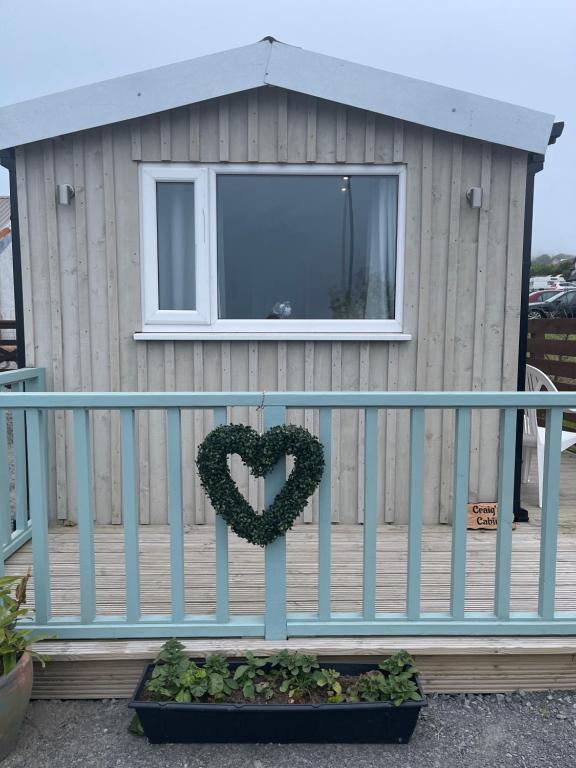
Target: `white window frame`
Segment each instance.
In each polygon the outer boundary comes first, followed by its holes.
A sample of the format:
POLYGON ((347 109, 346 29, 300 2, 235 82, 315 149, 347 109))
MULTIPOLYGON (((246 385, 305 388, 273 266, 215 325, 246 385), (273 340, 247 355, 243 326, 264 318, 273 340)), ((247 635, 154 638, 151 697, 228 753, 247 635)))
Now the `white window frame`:
POLYGON ((210 264, 207 258, 207 237, 206 212, 208 201, 208 180, 204 171, 199 167, 186 165, 171 165, 143 164, 140 170, 140 212, 142 287, 142 313, 144 329, 185 328, 211 324, 209 287, 210 283, 210 264), (160 309, 159 302, 157 215, 157 182, 179 182, 194 183, 195 252, 196 310, 170 310, 160 309))
POLYGON ((208 339, 259 339, 278 340, 301 339, 373 339, 406 340, 412 338, 403 329, 406 199, 406 167, 398 164, 375 166, 343 164, 308 164, 304 165, 250 164, 177 164, 145 163, 140 166, 141 263, 142 271, 142 332, 134 334, 134 338, 143 340, 208 339), (272 175, 381 175, 392 175, 398 177, 398 207, 396 257, 395 317, 387 320, 369 319, 314 319, 219 319, 218 314, 216 191, 217 176, 227 174, 272 175), (196 311, 159 310, 156 196, 156 184, 163 181, 187 181, 195 183, 195 227, 196 311))

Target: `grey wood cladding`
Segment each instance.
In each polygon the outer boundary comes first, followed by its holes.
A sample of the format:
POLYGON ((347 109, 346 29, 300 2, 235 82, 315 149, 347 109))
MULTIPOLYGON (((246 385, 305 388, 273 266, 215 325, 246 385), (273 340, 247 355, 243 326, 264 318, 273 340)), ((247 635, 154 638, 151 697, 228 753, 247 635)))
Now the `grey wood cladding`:
MULTIPOLYGON (((310 390, 490 390, 515 389, 526 157, 524 152, 453 135, 275 88, 264 88, 30 145, 16 151, 22 240, 27 365, 46 366, 50 388, 69 391, 310 390), (133 334, 141 328, 139 245, 138 162, 406 163, 408 169, 404 317, 413 341, 286 341, 134 341, 133 334), (55 206, 55 184, 72 183, 77 193, 71 206, 55 206), (463 194, 471 186, 484 187, 482 209, 470 209, 463 194)), ((334 522, 362 522, 364 414, 350 411, 334 414, 332 460, 334 522)), ((379 414, 379 522, 406 522, 408 475, 408 413, 388 411, 379 414)), ((166 523, 166 439, 163 413, 137 414, 141 522, 166 523)), ((95 514, 99 523, 122 522, 118 415, 98 411, 92 416, 95 514)), ((425 522, 450 521, 453 413, 428 412, 426 421, 425 522)), ((51 420, 51 510, 59 518, 76 517, 71 416, 57 412, 51 420)), ((498 414, 474 415, 469 499, 483 501, 495 500, 497 477, 498 414)), ((210 413, 186 412, 182 414, 184 510, 187 523, 210 523, 214 517, 194 470, 194 453, 212 421, 210 413)), ((242 489, 254 505, 262 503, 262 488, 234 459, 233 468, 242 489)), ((317 413, 294 411, 289 419, 317 430, 317 413)), ((260 427, 260 413, 236 408, 230 417, 260 427)), ((313 498, 301 522, 315 521, 318 500, 313 498)))

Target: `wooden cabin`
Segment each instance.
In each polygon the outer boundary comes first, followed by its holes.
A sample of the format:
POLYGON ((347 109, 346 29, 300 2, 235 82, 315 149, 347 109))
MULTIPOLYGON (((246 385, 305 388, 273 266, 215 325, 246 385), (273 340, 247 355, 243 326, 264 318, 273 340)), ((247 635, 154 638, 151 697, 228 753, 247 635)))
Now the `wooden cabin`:
MULTIPOLYGON (((561 130, 551 115, 309 52, 266 38, 256 44, 0 108, 0 159, 11 170, 14 237, 22 285, 15 302, 24 326, 25 368, 0 377, 0 416, 13 411, 15 491, 8 495, 8 453, 0 427, 0 481, 5 477, 4 508, 15 508, 14 532, 6 539, 0 564, 13 574, 33 564, 34 624, 58 638, 46 652, 59 661, 39 681, 39 695, 124 695, 143 658, 153 656, 161 637, 184 636, 192 652, 297 646, 333 655, 385 653, 399 643, 423 656, 425 679, 439 690, 498 690, 509 669, 508 687, 531 687, 542 668, 518 654, 551 653, 548 670, 564 670, 561 683, 576 680, 575 648, 543 636, 575 634, 573 534, 563 539, 560 565, 563 590, 555 607, 556 540, 562 408, 576 406, 574 393, 523 393, 523 304, 527 299, 534 176, 561 130), (247 423, 261 431, 286 419, 320 435, 326 457, 325 476, 294 529, 262 550, 231 536, 203 492, 194 463, 200 443, 216 423, 247 423), (541 549, 539 511, 531 528, 513 533, 518 412, 527 407, 548 409, 550 446, 546 455, 541 549), (498 532, 465 531, 466 504, 500 501, 498 532), (457 678, 433 677, 438 653, 457 678), (506 653, 496 671, 490 654, 506 653)), ((231 472, 255 510, 270 504, 283 479, 255 480, 235 455, 231 472)))
MULTIPOLYGON (((519 323, 528 161, 546 150, 554 121, 549 115, 316 54, 266 39, 254 45, 33 100, 0 110, 0 147, 15 149, 19 217, 26 365, 46 368, 48 388, 57 391, 386 391, 515 390, 518 376, 519 323)), ((360 521, 363 495, 362 415, 353 411, 338 415, 335 427, 333 520, 348 523, 360 521)), ((407 522, 407 412, 379 416, 379 445, 385 470, 379 492, 379 522, 407 522)), ((141 523, 166 523, 165 433, 161 414, 140 417, 138 431, 141 523)), ((429 416, 426 428, 426 523, 451 520, 452 419, 439 411, 429 416)), ((120 523, 119 423, 103 412, 94 427, 96 521, 120 523)), ((473 424, 470 501, 488 501, 496 498, 498 414, 486 413, 473 424)), ((67 469, 66 440, 71 428, 63 412, 55 414, 51 458, 51 511, 60 519, 74 518, 73 482, 67 469)), ((208 523, 214 518, 192 470, 184 478, 184 514, 187 523, 208 523)), ((184 414, 185 462, 190 466, 209 425, 202 417, 184 414)), ((239 471, 237 477, 255 505, 259 494, 257 484, 239 471)), ((258 425, 258 412, 237 410, 232 418, 258 425)), ((312 412, 294 414, 292 419, 317 430, 312 412)), ((318 516, 315 502, 303 517, 308 523, 318 516)))

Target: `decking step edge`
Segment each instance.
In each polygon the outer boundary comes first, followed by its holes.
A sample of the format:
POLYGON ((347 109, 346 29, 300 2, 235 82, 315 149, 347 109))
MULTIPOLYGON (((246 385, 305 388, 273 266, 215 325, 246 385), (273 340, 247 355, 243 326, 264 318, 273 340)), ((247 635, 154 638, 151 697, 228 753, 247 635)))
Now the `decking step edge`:
MULTIPOLYGON (((244 656, 247 650, 259 655, 268 655, 285 648, 325 656, 349 657, 390 655, 403 648, 415 655, 438 656, 452 655, 475 656, 542 654, 576 654, 576 637, 535 636, 531 637, 396 637, 348 637, 294 638, 284 641, 268 641, 256 638, 181 639, 188 654, 201 656, 217 652, 224 653, 229 656, 244 656)), ((45 641, 35 644, 34 649, 52 661, 104 661, 135 659, 153 659, 165 640, 159 639, 139 640, 103 640, 45 641)))
MULTIPOLYGON (((209 653, 220 652, 230 656, 242 656, 249 650, 259 655, 271 654, 283 648, 316 654, 327 660, 336 660, 348 657, 369 660, 388 655, 404 647, 414 654, 425 690, 431 693, 491 693, 519 690, 576 689, 576 638, 544 637, 427 638, 399 637, 340 637, 336 638, 304 638, 278 642, 250 639, 187 639, 182 641, 190 655, 204 656, 209 653)), ((44 669, 36 665, 33 698, 42 699, 105 699, 130 697, 146 662, 154 658, 163 640, 108 640, 104 641, 45 641, 34 646, 49 661, 44 669)))

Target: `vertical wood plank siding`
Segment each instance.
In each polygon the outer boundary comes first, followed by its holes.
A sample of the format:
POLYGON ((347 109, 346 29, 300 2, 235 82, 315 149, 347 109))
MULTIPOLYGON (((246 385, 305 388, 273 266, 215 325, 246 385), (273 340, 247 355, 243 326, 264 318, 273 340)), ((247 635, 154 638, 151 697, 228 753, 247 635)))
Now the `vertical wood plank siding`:
MULTIPOLYGON (((17 150, 28 365, 46 366, 49 388, 72 390, 268 390, 272 389, 369 390, 515 389, 526 153, 456 136, 279 89, 265 88, 31 145, 17 150), (408 168, 404 313, 411 342, 134 342, 132 335, 141 328, 139 244, 138 162, 173 162, 405 163, 408 168), (77 191, 72 206, 55 206, 55 185, 72 183, 77 191), (463 194, 471 185, 485 188, 482 210, 470 209, 463 194)), ((364 413, 334 413, 332 421, 332 520, 348 523, 361 521, 364 498, 364 413)), ((378 522, 408 521, 409 414, 378 413, 378 459, 381 468, 377 500, 378 522)), ((137 414, 137 444, 141 523, 167 523, 166 442, 164 414, 137 414)), ((437 412, 426 414, 424 523, 450 521, 454 416, 437 412)), ((121 521, 120 434, 118 417, 101 411, 92 416, 95 515, 99 523, 121 521)), ((195 449, 212 424, 212 414, 182 412, 183 506, 186 523, 213 523, 213 513, 194 475, 195 449)), ((76 518, 76 498, 71 460, 71 419, 55 413, 50 424, 50 438, 58 447, 50 452, 52 516, 76 518)), ((497 491, 497 413, 472 416, 471 500, 494 500, 497 491)), ((262 487, 233 461, 242 491, 262 505, 262 487)), ((318 432, 318 413, 297 411, 288 418, 318 432)), ((232 408, 229 418, 260 426, 260 413, 232 408)), ((302 523, 317 520, 318 498, 307 507, 302 523)))

